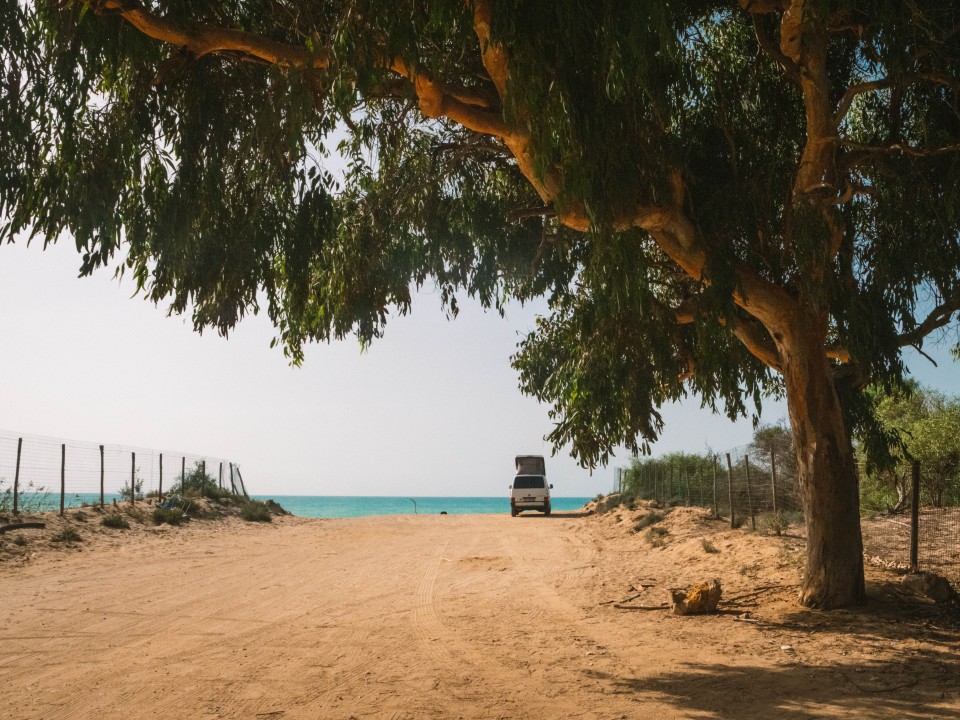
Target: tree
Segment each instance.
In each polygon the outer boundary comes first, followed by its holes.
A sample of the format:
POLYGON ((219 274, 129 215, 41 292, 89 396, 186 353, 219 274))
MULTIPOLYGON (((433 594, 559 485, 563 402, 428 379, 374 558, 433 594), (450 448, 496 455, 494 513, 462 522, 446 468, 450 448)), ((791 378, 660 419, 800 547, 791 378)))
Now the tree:
POLYGON ((785 393, 806 505, 809 556, 800 601, 819 608, 855 604, 865 597, 851 432, 869 421, 861 390, 869 380, 894 387, 904 374, 900 350, 956 323, 960 261, 957 92, 960 87, 960 40, 953 1, 799 0, 556 3, 552 0, 371 0, 253 3, 104 0, 83 3, 1 1, 0 206, 7 238, 23 232, 49 243, 68 233, 83 255, 81 273, 108 263, 124 242, 125 264, 146 296, 225 334, 244 313, 266 307, 286 351, 300 361, 302 343, 357 334, 365 342, 381 334, 390 310, 408 311, 411 289, 432 280, 455 315, 457 292, 477 296, 487 306, 547 294, 552 308, 514 358, 523 389, 553 406, 556 445, 569 441, 584 465, 605 462, 618 444, 645 451, 661 429, 660 404, 693 393, 708 407, 739 416, 768 393, 785 393), (341 182, 323 168, 341 129, 348 167, 341 182))
POLYGON ((914 381, 909 381, 899 392, 885 393, 876 388, 869 388, 876 405, 876 417, 883 429, 894 438, 889 457, 867 458, 871 479, 895 490, 897 498, 895 503, 886 508, 891 512, 899 512, 906 508, 909 498, 910 467, 915 459, 921 463, 921 489, 927 500, 936 506, 957 501, 960 488, 960 399, 947 397, 914 381))
POLYGON ((791 432, 783 423, 769 425, 761 425, 755 429, 753 439, 750 444, 749 451, 753 463, 770 470, 772 462, 777 462, 777 471, 781 477, 787 476, 796 477, 796 453, 791 432), (771 460, 772 455, 775 459, 771 460))

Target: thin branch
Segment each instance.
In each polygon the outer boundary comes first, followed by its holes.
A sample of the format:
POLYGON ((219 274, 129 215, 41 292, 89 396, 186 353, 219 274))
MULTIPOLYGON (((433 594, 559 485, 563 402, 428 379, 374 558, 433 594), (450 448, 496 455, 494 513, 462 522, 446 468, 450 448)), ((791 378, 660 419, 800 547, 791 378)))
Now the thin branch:
POLYGON ((914 329, 898 336, 898 343, 900 347, 910 346, 917 347, 928 334, 949 324, 953 319, 954 314, 960 311, 960 298, 949 302, 945 302, 934 308, 922 322, 914 329))
POLYGON ((534 207, 518 208, 510 212, 508 217, 511 221, 516 222, 526 218, 537 217, 551 217, 556 215, 555 209, 551 206, 543 206, 541 207, 534 207))
POLYGON ((837 128, 844 119, 854 100, 858 95, 890 87, 895 82, 890 78, 883 78, 878 80, 860 83, 849 87, 845 93, 838 106, 834 116, 834 124, 837 128))
POLYGON ((960 144, 951 145, 934 148, 928 148, 913 146, 901 143, 896 143, 886 146, 865 144, 847 140, 839 140, 842 145, 853 150, 860 151, 868 155, 875 154, 901 154, 913 157, 928 157, 952 153, 960 151, 960 144))
POLYGON ((927 83, 949 87, 955 90, 960 89, 960 80, 938 73, 910 73, 901 75, 896 78, 887 77, 861 83, 849 87, 838 105, 834 118, 837 128, 841 124, 856 96, 862 94, 901 85, 927 83))
POLYGON ((924 352, 919 344, 915 344, 911 346, 918 352, 918 353, 931 362, 934 367, 938 367, 938 363, 929 355, 925 352, 924 352))

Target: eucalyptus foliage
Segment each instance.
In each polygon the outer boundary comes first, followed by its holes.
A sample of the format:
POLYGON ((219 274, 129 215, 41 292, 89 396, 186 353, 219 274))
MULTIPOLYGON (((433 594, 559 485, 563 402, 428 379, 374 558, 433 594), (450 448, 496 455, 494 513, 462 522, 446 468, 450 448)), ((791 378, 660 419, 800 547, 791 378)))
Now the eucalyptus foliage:
POLYGON ((409 311, 412 291, 435 284, 453 315, 464 293, 491 307, 547 295, 551 308, 514 357, 522 389, 552 406, 557 446, 569 442, 584 465, 605 462, 616 445, 644 451, 662 430, 661 404, 694 394, 707 406, 737 418, 783 390, 778 362, 756 349, 778 344, 777 333, 749 314, 746 279, 825 314, 834 374, 851 429, 871 426, 860 391, 869 379, 893 387, 904 375, 900 349, 953 324, 960 301, 960 152, 960 36, 955 2, 681 0, 677 2, 514 0, 240 2, 171 0, 71 2, 0 0, 0 240, 73 241, 82 257, 80 274, 119 264, 146 297, 225 335, 247 312, 268 312, 285 352, 300 362, 305 343, 355 336, 366 343, 382 334, 389 315, 409 311), (834 135, 813 139, 808 60, 825 37, 827 104, 839 117, 834 135), (648 219, 660 207, 692 227, 681 261, 648 219), (813 141, 834 144, 819 182, 796 187, 813 141), (828 251, 830 232, 842 238, 835 252, 828 251))

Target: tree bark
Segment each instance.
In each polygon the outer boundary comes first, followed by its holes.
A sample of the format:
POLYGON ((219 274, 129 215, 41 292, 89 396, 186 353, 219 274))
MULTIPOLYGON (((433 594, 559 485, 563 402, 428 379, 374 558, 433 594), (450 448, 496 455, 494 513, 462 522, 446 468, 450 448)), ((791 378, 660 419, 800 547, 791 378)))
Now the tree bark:
POLYGON ((780 347, 789 414, 795 441, 798 474, 807 526, 807 561, 800 596, 800 604, 815 608, 830 609, 861 604, 865 598, 858 484, 850 436, 845 426, 840 399, 834 387, 830 365, 824 354, 826 327, 826 314, 801 308, 794 316, 788 332, 777 338, 780 347))

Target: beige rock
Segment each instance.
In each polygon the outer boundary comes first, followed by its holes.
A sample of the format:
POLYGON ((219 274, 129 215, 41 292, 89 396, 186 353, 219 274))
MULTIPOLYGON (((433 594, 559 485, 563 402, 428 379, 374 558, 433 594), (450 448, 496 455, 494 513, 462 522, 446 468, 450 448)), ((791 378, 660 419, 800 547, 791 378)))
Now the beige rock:
POLYGON ((672 613, 676 615, 702 614, 715 612, 722 594, 721 585, 718 578, 709 583, 699 584, 688 590, 674 589, 669 589, 669 601, 672 613))

